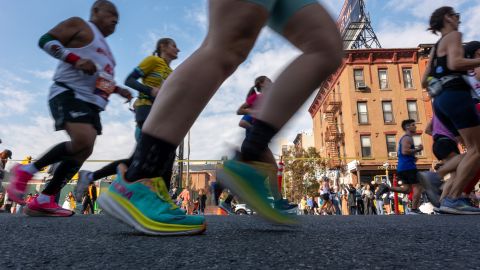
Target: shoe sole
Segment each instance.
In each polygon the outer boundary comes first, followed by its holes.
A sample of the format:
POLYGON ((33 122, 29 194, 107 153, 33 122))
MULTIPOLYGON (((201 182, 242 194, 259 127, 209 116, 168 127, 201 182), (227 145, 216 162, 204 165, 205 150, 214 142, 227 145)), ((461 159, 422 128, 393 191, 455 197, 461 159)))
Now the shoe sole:
POLYGON ((418 178, 420 183, 424 188, 428 198, 431 204, 435 207, 440 207, 440 196, 439 194, 440 190, 433 185, 432 184, 422 173, 418 173, 418 178))
POLYGON ((206 229, 206 223, 199 225, 183 225, 184 227, 182 230, 178 230, 182 227, 182 225, 162 223, 154 221, 146 217, 132 205, 128 209, 121 204, 130 204, 126 200, 108 191, 100 196, 98 200, 99 205, 106 213, 120 221, 147 235, 164 236, 176 236, 195 235, 203 233, 206 229), (140 217, 143 221, 138 221, 134 216, 140 217), (177 227, 175 231, 171 229, 177 227))
POLYGON ((60 214, 56 214, 53 212, 44 211, 40 210, 37 210, 26 207, 24 210, 24 213, 29 216, 34 217, 70 217, 74 215, 76 213, 72 211, 73 212, 69 215, 60 214))
POLYGON ((273 209, 268 202, 266 202, 256 194, 255 190, 252 190, 241 185, 242 179, 228 168, 224 167, 223 170, 219 170, 217 173, 217 178, 220 184, 224 185, 228 189, 241 198, 261 216, 270 221, 274 223, 283 224, 297 224, 296 220, 289 216, 284 215, 273 209))
POLYGON ((439 209, 441 213, 453 214, 458 215, 480 215, 480 212, 474 212, 464 211, 453 208, 442 206, 439 209))

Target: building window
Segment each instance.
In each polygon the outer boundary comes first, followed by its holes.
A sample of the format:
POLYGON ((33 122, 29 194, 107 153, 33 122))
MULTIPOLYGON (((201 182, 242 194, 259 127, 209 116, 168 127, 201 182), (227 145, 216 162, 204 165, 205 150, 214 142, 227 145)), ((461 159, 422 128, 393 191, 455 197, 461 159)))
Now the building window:
MULTIPOLYGON (((416 147, 419 147, 417 146, 422 145, 422 142, 421 135, 415 135, 413 136, 412 136, 415 148, 416 147)), ((421 152, 417 152, 416 155, 417 156, 422 156, 424 155, 424 151, 422 150, 421 152)))
POLYGON ((410 68, 406 68, 402 69, 403 73, 403 77, 404 87, 406 89, 412 89, 413 87, 412 69, 410 68))
POLYGON ((357 104, 358 116, 358 120, 359 124, 367 124, 369 123, 368 118, 368 114, 367 103, 365 102, 358 102, 357 104))
POLYGON ((407 104, 408 118, 411 119, 415 120, 417 123, 419 120, 418 113, 417 102, 415 101, 407 101, 407 104))
POLYGON ((378 72, 379 82, 379 86, 381 90, 388 89, 388 80, 387 69, 379 69, 378 72))
POLYGON ((390 101, 384 101, 383 103, 382 101, 382 106, 384 122, 385 123, 387 124, 394 123, 393 111, 392 106, 392 102, 390 101))
POLYGON ((392 158, 397 156, 396 143, 396 136, 394 135, 386 135, 386 139, 387 153, 389 158, 392 158))
POLYGON ((372 157, 371 148, 371 140, 370 136, 361 136, 360 139, 361 139, 362 157, 364 158, 368 158, 372 157))
POLYGON ((364 77, 363 69, 354 69, 354 78, 355 88, 357 89, 364 88, 365 84, 364 77))

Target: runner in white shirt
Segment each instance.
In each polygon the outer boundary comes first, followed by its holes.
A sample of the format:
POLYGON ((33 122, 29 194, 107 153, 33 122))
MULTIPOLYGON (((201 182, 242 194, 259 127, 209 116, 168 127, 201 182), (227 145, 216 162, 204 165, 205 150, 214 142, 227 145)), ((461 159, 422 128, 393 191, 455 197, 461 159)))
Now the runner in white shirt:
POLYGON ((131 98, 130 91, 117 86, 113 80, 115 64, 115 60, 105 39, 114 32, 118 21, 118 13, 116 7, 110 2, 106 0, 98 0, 92 5, 90 22, 77 17, 70 18, 60 23, 40 38, 39 46, 49 54, 60 61, 54 76, 54 83, 50 89, 49 102, 51 113, 55 121, 55 130, 65 130, 71 139, 56 145, 48 151, 35 162, 27 165, 17 165, 12 170, 11 182, 7 190, 12 201, 23 204, 27 183, 39 169, 55 163, 59 163, 52 178, 40 195, 29 203, 25 210, 26 214, 33 216, 72 216, 74 212, 59 206, 55 201, 55 197, 68 180, 72 178, 92 152, 96 136, 101 134, 100 112, 105 109, 110 94, 116 93, 127 99, 131 98))

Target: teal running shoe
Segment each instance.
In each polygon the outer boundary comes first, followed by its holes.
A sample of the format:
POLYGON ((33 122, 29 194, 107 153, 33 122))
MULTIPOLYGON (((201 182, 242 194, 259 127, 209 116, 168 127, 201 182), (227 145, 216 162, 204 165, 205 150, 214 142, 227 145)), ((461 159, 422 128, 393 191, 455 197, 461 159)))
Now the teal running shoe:
POLYGON ((189 216, 175 205, 166 191, 165 183, 162 178, 143 179, 133 183, 129 183, 124 180, 124 175, 127 169, 125 165, 121 164, 118 168, 117 178, 111 185, 108 191, 102 193, 98 200, 99 205, 106 213, 127 224, 139 231, 149 235, 193 235, 203 233, 206 229, 206 224, 204 216, 189 216))
POLYGON ((268 190, 265 185, 265 180, 268 175, 270 175, 268 167, 272 167, 270 164, 261 162, 254 162, 248 163, 235 160, 229 160, 224 163, 224 167, 217 172, 217 178, 219 182, 233 193, 237 195, 241 200, 245 202, 260 215, 272 222, 282 224, 295 224, 296 220, 292 215, 288 215, 272 207, 270 200, 268 200, 269 194, 268 190))

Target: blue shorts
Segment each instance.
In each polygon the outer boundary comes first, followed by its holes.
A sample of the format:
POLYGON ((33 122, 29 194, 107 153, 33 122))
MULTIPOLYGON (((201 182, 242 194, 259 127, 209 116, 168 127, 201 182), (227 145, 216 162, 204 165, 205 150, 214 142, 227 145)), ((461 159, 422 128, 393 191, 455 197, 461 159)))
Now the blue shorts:
POLYGON ((305 6, 314 3, 318 3, 318 0, 245 0, 262 6, 266 8, 270 15, 268 23, 268 26, 275 31, 282 34, 284 28, 290 18, 299 10, 305 6))
POLYGON ((457 90, 445 89, 434 99, 433 106, 435 114, 438 118, 450 132, 456 136, 460 136, 458 130, 474 127, 480 125, 480 118, 477 112, 474 101, 469 90, 457 90))

